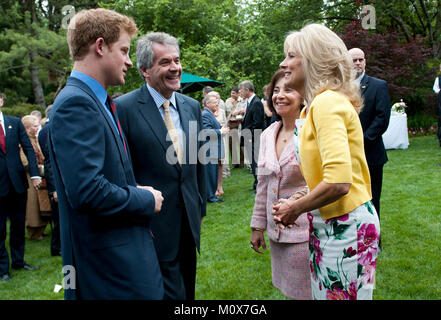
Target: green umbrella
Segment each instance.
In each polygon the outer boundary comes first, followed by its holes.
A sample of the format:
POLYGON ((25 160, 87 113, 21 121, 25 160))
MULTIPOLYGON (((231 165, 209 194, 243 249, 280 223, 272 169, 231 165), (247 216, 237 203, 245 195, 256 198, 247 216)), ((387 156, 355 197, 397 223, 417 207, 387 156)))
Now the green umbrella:
POLYGON ((202 90, 203 87, 208 86, 214 87, 223 85, 224 83, 218 81, 205 78, 188 73, 184 72, 182 72, 181 83, 181 88, 179 91, 182 93, 187 93, 194 92, 202 90))

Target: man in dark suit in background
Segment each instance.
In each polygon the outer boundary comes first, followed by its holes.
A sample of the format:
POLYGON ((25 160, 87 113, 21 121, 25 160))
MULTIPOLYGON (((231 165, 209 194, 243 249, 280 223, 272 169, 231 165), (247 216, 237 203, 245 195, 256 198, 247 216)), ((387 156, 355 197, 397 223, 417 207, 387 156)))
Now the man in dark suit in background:
POLYGON ((25 222, 27 195, 28 184, 24 168, 20 156, 20 144, 28 160, 31 179, 34 188, 38 189, 41 183, 41 179, 37 164, 36 157, 32 146, 23 124, 19 118, 5 115, 1 112, 5 97, 1 92, 0 95, 0 280, 6 281, 11 279, 9 271, 9 258, 5 244, 7 232, 7 219, 9 216, 10 224, 10 237, 11 263, 12 269, 36 270, 39 267, 32 267, 24 261, 25 237, 25 222))
POLYGON ((364 52, 358 48, 349 49, 349 54, 351 55, 356 73, 356 80, 360 85, 361 92, 364 102, 364 106, 359 116, 363 128, 365 153, 371 177, 372 201, 380 218, 380 199, 382 187, 383 173, 383 166, 388 160, 382 137, 383 133, 387 130, 389 124, 391 108, 390 103, 390 98, 387 83, 383 80, 372 77, 365 74, 366 61, 364 52))
POLYGON ((180 87, 182 68, 180 61, 180 53, 178 41, 168 34, 159 32, 147 34, 138 40, 136 54, 138 71, 146 83, 140 88, 116 99, 120 120, 130 148, 135 176, 138 183, 147 184, 162 191, 165 201, 160 214, 152 219, 152 230, 164 281, 165 299, 193 300, 195 292, 196 264, 196 249, 200 249, 200 234, 201 222, 206 213, 206 197, 205 168, 198 156, 201 143, 197 138, 202 127, 202 119, 200 105, 197 101, 176 92, 180 87))
POLYGON ((58 198, 60 219, 65 299, 163 299, 163 283, 149 225, 154 213, 159 213, 163 199, 160 192, 150 187, 137 186, 133 173, 126 140, 120 126, 114 104, 106 90, 110 85, 124 85, 127 69, 132 66, 129 54, 131 37, 138 31, 132 19, 110 10, 102 9, 93 9, 79 11, 70 21, 68 29, 68 44, 74 63, 73 70, 65 86, 55 99, 51 114, 49 130, 49 151, 58 198))
POLYGON ((440 73, 435 79, 433 87, 433 90, 437 96, 437 102, 438 118, 438 122, 437 137, 439 142, 440 148, 441 146, 441 89, 440 91, 441 85, 441 64, 439 67, 439 71, 440 73))
POLYGON ((258 157, 258 149, 260 141, 260 133, 265 129, 264 118, 264 108, 260 98, 255 93, 254 86, 251 81, 244 81, 239 84, 239 93, 244 100, 246 100, 247 106, 242 124, 241 139, 241 144, 243 143, 245 151, 249 162, 251 159, 251 168, 254 179, 253 187, 249 190, 256 190, 257 182, 257 175, 256 173, 258 157))
POLYGON ((206 133, 207 139, 204 148, 206 152, 206 157, 207 161, 206 168, 207 194, 207 202, 221 202, 224 201, 216 196, 216 192, 218 185, 219 167, 218 162, 225 156, 224 151, 222 135, 229 132, 229 127, 221 127, 214 114, 219 109, 219 101, 215 96, 207 95, 203 100, 204 109, 202 112, 202 119, 204 132, 206 133))
POLYGON ((44 157, 44 176, 51 205, 52 229, 52 234, 51 238, 50 251, 52 256, 61 256, 61 249, 60 228, 59 221, 58 200, 53 175, 50 159, 48 144, 48 136, 50 121, 50 111, 52 108, 52 104, 46 108, 45 113, 46 118, 48 119, 46 123, 43 127, 39 132, 38 137, 38 141, 42 152, 44 157))

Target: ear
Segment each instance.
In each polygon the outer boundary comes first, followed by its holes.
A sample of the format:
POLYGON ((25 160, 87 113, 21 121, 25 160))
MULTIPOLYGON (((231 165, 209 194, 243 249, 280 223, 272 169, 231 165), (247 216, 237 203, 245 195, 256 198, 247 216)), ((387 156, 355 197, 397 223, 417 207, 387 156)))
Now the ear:
POLYGON ((100 56, 103 56, 104 52, 104 48, 106 45, 104 39, 100 37, 101 38, 96 39, 95 43, 94 44, 94 52, 100 56))
POLYGON ((140 70, 144 78, 145 79, 149 78, 149 69, 148 69, 141 67, 140 70))

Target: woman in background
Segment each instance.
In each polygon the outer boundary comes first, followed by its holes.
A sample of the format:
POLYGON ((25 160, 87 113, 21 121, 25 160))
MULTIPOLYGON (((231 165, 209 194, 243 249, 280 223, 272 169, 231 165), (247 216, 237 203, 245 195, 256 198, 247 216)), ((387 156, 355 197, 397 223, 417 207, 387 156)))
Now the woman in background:
MULTIPOLYGON (((29 187, 28 190, 26 214, 26 226, 28 233, 29 239, 34 240, 42 240, 44 231, 46 227, 47 223, 41 219, 40 212, 40 202, 38 192, 35 188, 29 187)), ((26 130, 35 153, 40 174, 43 178, 44 174, 43 166, 44 158, 37 139, 37 134, 39 127, 39 121, 35 116, 27 115, 22 118, 22 122, 26 130)), ((20 150, 21 159, 26 171, 29 186, 33 186, 32 185, 30 177, 27 159, 22 150, 20 150)), ((50 203, 48 196, 47 198, 47 204, 50 203)))

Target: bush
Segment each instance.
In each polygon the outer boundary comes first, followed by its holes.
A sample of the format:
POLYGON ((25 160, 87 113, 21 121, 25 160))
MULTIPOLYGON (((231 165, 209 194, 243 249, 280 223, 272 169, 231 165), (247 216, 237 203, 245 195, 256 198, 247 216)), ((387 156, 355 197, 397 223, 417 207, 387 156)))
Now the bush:
POLYGON ((437 130, 437 121, 434 117, 424 114, 420 114, 418 113, 408 118, 408 129, 409 137, 422 136, 427 135, 431 135, 436 134, 437 130))
POLYGON ((7 115, 11 116, 15 116, 21 118, 26 115, 30 114, 33 110, 36 110, 41 111, 44 117, 44 109, 43 111, 41 107, 42 106, 25 103, 20 103, 10 107, 2 107, 2 112, 7 115))

